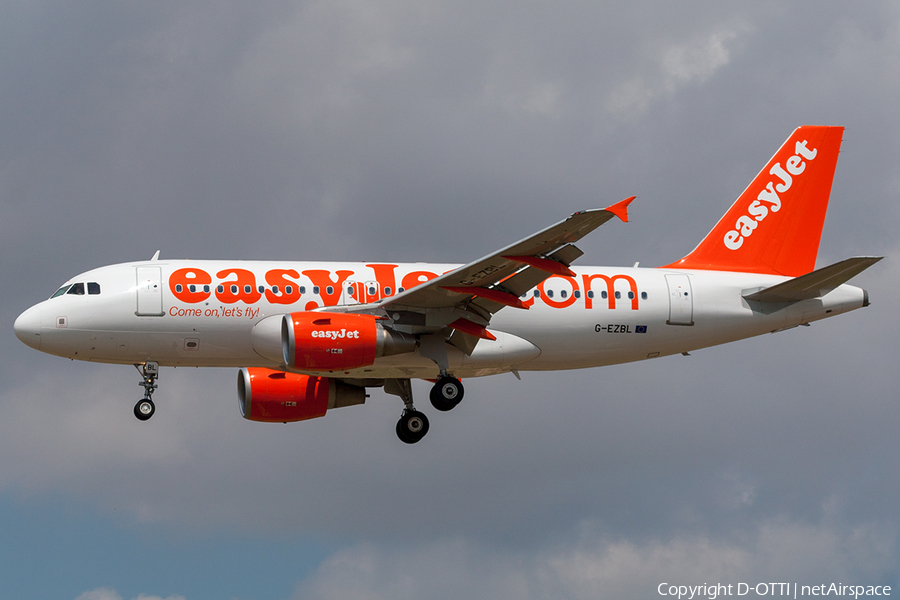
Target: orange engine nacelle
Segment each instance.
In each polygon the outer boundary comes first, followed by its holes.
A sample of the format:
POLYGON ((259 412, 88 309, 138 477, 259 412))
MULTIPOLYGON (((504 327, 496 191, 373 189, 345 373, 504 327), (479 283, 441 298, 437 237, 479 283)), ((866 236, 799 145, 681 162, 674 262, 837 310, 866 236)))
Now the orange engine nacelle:
POLYGON ((413 337, 383 327, 373 315, 314 312, 299 312, 285 315, 282 322, 282 348, 284 361, 288 368, 307 371, 342 371, 372 365, 377 357, 414 351, 416 342, 413 337))
POLYGON ((315 418, 324 416, 328 409, 361 404, 365 403, 365 388, 350 385, 328 378, 281 372, 263 368, 244 368, 239 371, 238 382, 238 394, 240 410, 244 418, 252 421, 269 422, 292 422, 315 418))

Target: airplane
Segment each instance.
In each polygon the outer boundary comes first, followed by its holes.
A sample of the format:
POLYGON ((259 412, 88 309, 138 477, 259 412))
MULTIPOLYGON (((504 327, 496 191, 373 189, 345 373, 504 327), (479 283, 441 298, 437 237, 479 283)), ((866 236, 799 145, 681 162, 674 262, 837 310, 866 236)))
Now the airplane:
POLYGON ((814 268, 843 133, 843 127, 804 126, 795 130, 705 238, 686 257, 658 268, 572 267, 583 253, 574 243, 615 217, 626 223, 633 196, 603 209, 585 210, 469 264, 281 262, 159 259, 159 251, 149 260, 101 267, 72 277, 49 298, 24 311, 14 323, 16 337, 35 350, 75 360, 135 365, 145 393, 133 409, 139 420, 152 418, 160 366, 236 367, 239 408, 244 419, 263 422, 295 422, 324 416, 328 410, 365 403, 369 387, 400 397, 404 406, 395 430, 402 443, 418 443, 429 431, 429 419, 413 405, 411 378, 434 381, 428 397, 436 411, 450 411, 464 398, 463 378, 509 373, 588 368, 674 355, 771 332, 781 331, 870 305, 867 291, 845 283, 884 257, 857 256, 818 269, 814 268))

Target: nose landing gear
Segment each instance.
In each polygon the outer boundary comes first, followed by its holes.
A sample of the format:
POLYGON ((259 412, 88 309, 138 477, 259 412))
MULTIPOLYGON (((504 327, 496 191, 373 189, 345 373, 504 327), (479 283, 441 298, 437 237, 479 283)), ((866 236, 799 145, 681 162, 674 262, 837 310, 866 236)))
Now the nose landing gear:
POLYGON ((155 383, 159 373, 159 366, 157 362, 152 361, 148 361, 141 366, 136 364, 134 368, 138 369, 142 376, 142 381, 138 385, 144 388, 144 398, 138 401, 134 408, 135 417, 142 421, 148 420, 155 412, 155 406, 152 400, 152 394, 159 386, 155 383))

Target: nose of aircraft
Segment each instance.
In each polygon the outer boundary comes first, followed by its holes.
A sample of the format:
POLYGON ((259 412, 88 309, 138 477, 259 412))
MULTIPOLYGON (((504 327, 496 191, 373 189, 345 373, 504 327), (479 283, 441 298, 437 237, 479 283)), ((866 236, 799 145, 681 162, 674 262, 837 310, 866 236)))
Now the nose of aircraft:
POLYGON ((17 337, 25 344, 39 351, 41 342, 41 313, 39 308, 35 306, 28 309, 21 314, 16 320, 14 326, 14 330, 17 337))

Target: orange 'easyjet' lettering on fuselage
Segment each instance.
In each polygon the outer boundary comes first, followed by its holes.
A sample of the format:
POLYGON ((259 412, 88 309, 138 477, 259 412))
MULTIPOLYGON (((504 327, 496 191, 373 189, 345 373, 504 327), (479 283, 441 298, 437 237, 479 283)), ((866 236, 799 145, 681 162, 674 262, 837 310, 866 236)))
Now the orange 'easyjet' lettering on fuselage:
POLYGON ((631 306, 632 310, 638 310, 638 297, 636 281, 632 277, 622 274, 614 275, 610 277, 602 274, 584 274, 583 280, 586 293, 585 306, 588 310, 593 307, 592 294, 586 292, 592 291, 591 285, 593 280, 598 278, 604 280, 606 283, 608 303, 609 309, 615 309, 616 305, 615 288, 615 284, 616 280, 620 279, 628 281, 631 299, 631 306))
MULTIPOLYGON (((538 296, 543 303, 552 308, 566 308, 573 305, 581 296, 582 291, 575 278, 561 275, 553 275, 537 286, 538 296), (555 279, 566 281, 570 290, 560 291, 561 300, 554 299, 553 293, 546 289, 548 284, 552 286, 555 279)), ((593 309, 593 303, 594 295, 591 283, 596 279, 603 279, 606 283, 606 296, 609 310, 615 310, 617 301, 615 285, 617 280, 622 280, 627 282, 629 286, 629 296, 631 303, 630 310, 638 310, 639 304, 636 280, 628 275, 620 274, 609 276, 602 274, 582 274, 582 280, 584 291, 584 309, 593 309)), ((533 306, 536 298, 533 297, 522 302, 526 308, 533 306)))
MULTIPOLYGON (((369 294, 362 282, 354 281, 351 286, 347 281, 354 276, 371 281, 370 276, 361 276, 349 270, 332 271, 321 269, 306 270, 301 273, 294 269, 270 269, 262 276, 268 286, 257 286, 257 277, 251 270, 236 268, 223 269, 216 273, 217 284, 212 288, 213 277, 202 269, 191 267, 176 270, 169 277, 169 289, 177 300, 189 305, 207 301, 212 295, 223 304, 255 304, 264 297, 271 304, 290 305, 300 302, 305 296, 310 298, 303 310, 339 305, 346 289, 347 295, 356 302, 372 302, 436 278, 439 274, 429 271, 412 271, 402 277, 400 288, 396 287, 396 264, 367 264, 373 271, 378 286, 375 295, 369 294), (311 285, 313 294, 307 293, 300 277, 305 277, 311 285)), ((538 294, 523 301, 525 307, 531 307, 538 297, 548 307, 560 309, 570 307, 582 296, 582 290, 576 278, 563 275, 554 275, 537 285, 538 294), (558 300, 552 290, 560 287, 558 300), (554 285, 559 279, 565 282, 562 286, 554 285)), ((630 276, 622 274, 610 275, 596 274, 582 274, 585 309, 593 309, 593 282, 597 279, 604 280, 609 310, 615 309, 617 301, 615 287, 619 279, 628 283, 631 310, 638 310, 639 304, 636 281, 630 276)), ((192 313, 186 312, 171 316, 187 316, 192 313)))

